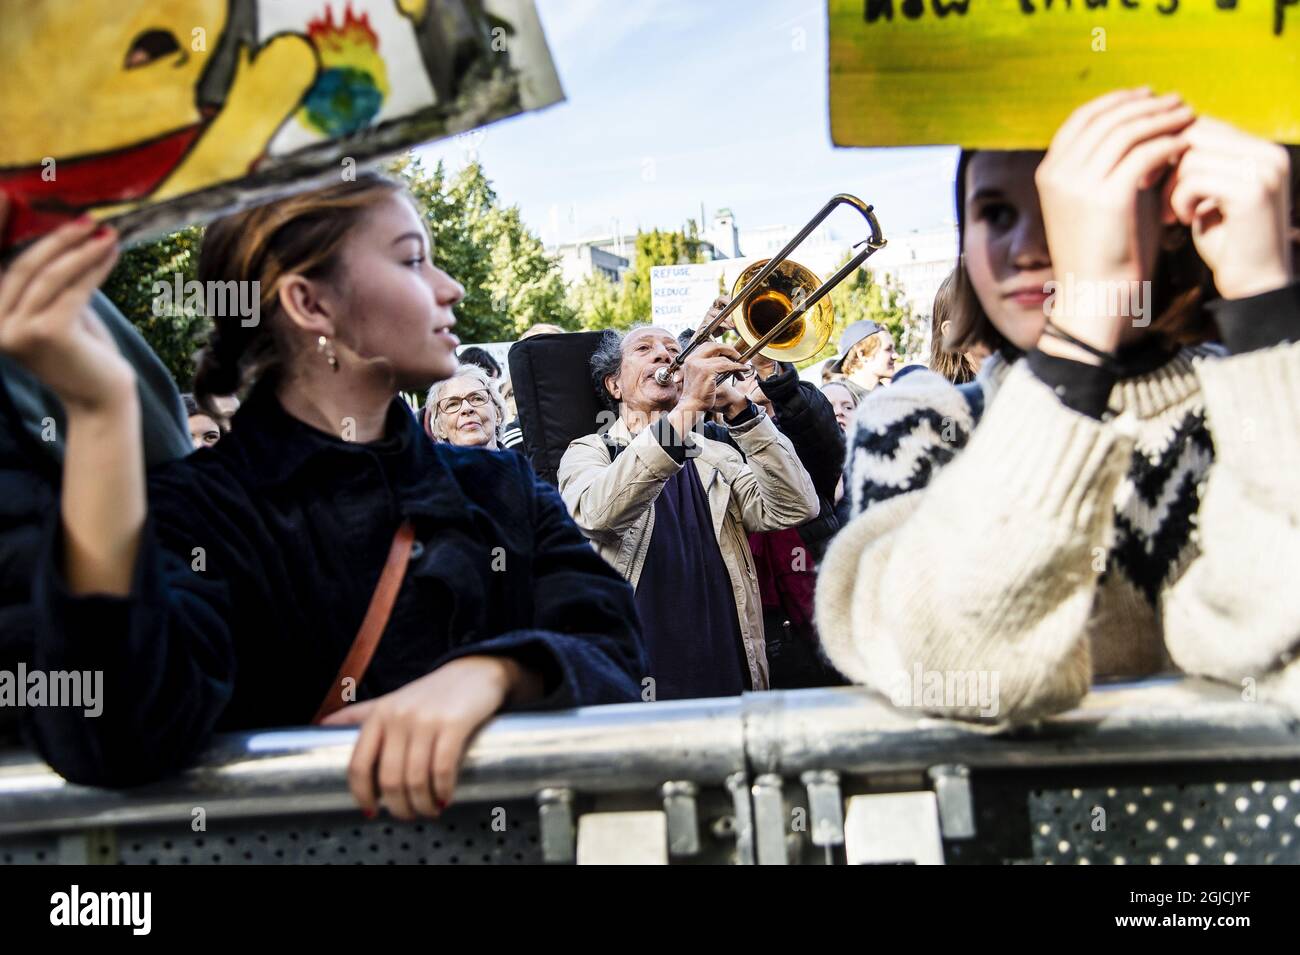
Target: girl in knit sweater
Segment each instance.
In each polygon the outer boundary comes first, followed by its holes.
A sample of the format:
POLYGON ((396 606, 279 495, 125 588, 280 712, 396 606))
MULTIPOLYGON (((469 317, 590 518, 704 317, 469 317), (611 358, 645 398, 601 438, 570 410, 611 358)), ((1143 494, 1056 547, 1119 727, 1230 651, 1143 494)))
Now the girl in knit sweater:
POLYGON ((957 185, 962 256, 953 346, 994 348, 974 384, 959 389, 931 372, 913 373, 866 399, 851 430, 845 481, 853 518, 828 551, 817 589, 817 622, 828 656, 841 671, 905 704, 963 719, 1018 723, 1077 705, 1094 678, 1144 676, 1175 668, 1239 685, 1246 697, 1300 700, 1300 664, 1293 664, 1300 628, 1300 343, 1300 287, 1293 280, 1290 164, 1285 150, 1207 118, 1199 118, 1176 96, 1157 97, 1143 89, 1115 92, 1081 107, 1060 128, 1047 153, 980 153, 962 156, 957 185), (993 705, 960 692, 915 698, 916 674, 944 674, 944 686, 998 686, 993 705), (1202 308, 1190 247, 1176 248, 1181 237, 1212 271, 1217 298, 1202 308), (1221 346, 1187 345, 1211 317, 1221 346))

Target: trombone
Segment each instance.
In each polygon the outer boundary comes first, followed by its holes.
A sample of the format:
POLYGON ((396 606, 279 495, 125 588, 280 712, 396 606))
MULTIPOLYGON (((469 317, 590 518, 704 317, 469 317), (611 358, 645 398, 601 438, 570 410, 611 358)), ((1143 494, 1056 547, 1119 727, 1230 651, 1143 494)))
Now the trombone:
MULTIPOLYGON (((654 376, 661 385, 668 384, 694 349, 715 335, 727 317, 738 308, 742 308, 735 323, 737 334, 748 346, 739 359, 744 364, 760 353, 775 360, 799 361, 821 352, 829 339, 834 319, 829 292, 860 267, 864 261, 887 244, 872 206, 849 194, 837 194, 774 257, 753 263, 737 278, 732 290, 732 300, 711 322, 700 328, 671 364, 660 368, 654 376), (862 215, 870 227, 871 236, 854 245, 864 247, 820 286, 816 274, 787 257, 838 205, 848 205, 862 215)), ((723 373, 718 379, 719 383, 733 373, 723 373)))

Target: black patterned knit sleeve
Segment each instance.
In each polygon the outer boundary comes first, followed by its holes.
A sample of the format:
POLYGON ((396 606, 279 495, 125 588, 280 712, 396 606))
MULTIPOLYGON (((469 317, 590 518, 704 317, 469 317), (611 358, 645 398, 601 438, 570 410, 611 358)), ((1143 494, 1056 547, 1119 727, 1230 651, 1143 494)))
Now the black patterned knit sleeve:
POLYGON ((845 465, 845 502, 850 520, 873 504, 926 487, 935 473, 947 464, 968 442, 975 425, 969 403, 956 386, 929 370, 911 373, 895 384, 874 389, 859 407, 849 431, 848 452, 845 465))

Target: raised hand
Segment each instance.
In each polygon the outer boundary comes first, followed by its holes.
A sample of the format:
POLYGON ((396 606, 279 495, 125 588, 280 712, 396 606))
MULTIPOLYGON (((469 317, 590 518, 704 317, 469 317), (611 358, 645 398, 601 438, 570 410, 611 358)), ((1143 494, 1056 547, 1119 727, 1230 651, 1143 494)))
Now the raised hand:
POLYGON ((733 386, 717 383, 717 376, 726 372, 735 372, 746 377, 750 372, 750 367, 739 362, 739 354, 734 347, 716 342, 708 342, 698 347, 687 359, 683 366, 684 379, 682 392, 678 404, 694 411, 713 411, 743 399, 733 386))
POLYGON ((1279 288, 1293 279, 1289 229, 1291 210, 1289 155, 1283 147, 1245 133, 1219 120, 1201 116, 1182 133, 1189 145, 1166 186, 1166 218, 1190 226, 1198 253, 1211 269, 1219 292, 1226 298, 1242 298, 1279 288))
MULTIPOLYGON (((134 386, 134 373, 89 305, 91 295, 112 269, 118 254, 115 232, 87 218, 62 226, 34 242, 0 272, 0 352, 10 356, 36 374, 63 402, 71 414, 81 410, 103 410, 124 397, 134 386)), ((7 201, 0 193, 0 232, 7 214, 7 201)))
MULTIPOLYGON (((1128 286, 1151 277, 1159 247, 1158 195, 1152 188, 1189 147, 1185 133, 1195 116, 1176 93, 1158 97, 1145 89, 1112 92, 1080 107, 1061 125, 1035 175, 1055 279, 1072 281, 1075 290, 1091 287, 1089 300, 1104 304, 1110 296, 1095 293, 1116 283, 1128 286)), ((1132 319, 1130 314, 1107 314, 1105 308, 1085 307, 1058 294, 1053 301, 1052 323, 1092 346, 1113 353, 1132 319)), ((1048 349, 1059 344, 1045 339, 1039 346, 1048 349)), ((1081 360, 1095 360, 1080 351, 1081 360)))
MULTIPOLYGON (((726 307, 730 303, 732 296, 726 293, 722 293, 717 296, 704 316, 702 327, 707 327, 726 307)), ((718 337, 727 332, 735 330, 734 311, 722 323, 713 336, 718 337)))
MULTIPOLYGON (((134 372, 89 304, 90 296, 116 262, 117 246, 115 232, 84 219, 60 227, 23 250, 0 275, 0 350, 31 370, 60 398, 67 412, 67 437, 61 498, 65 578, 72 594, 129 595, 146 509, 140 415, 134 372)), ((0 233, 8 209, 0 193, 0 233)))

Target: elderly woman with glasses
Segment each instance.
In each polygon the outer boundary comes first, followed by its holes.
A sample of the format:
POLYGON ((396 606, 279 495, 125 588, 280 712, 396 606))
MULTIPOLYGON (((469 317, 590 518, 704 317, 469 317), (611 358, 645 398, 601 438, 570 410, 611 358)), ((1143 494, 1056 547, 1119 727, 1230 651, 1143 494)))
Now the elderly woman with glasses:
POLYGON ((499 450, 500 429, 505 419, 505 407, 496 384, 481 367, 471 364, 461 364, 453 377, 435 383, 430 390, 426 401, 424 420, 426 431, 437 441, 464 447, 479 447, 491 450, 499 450))

